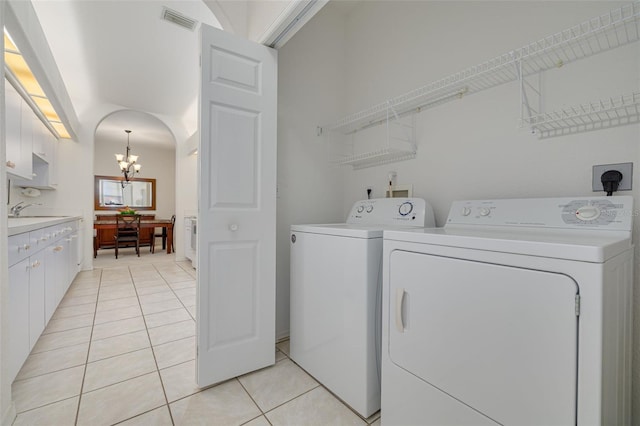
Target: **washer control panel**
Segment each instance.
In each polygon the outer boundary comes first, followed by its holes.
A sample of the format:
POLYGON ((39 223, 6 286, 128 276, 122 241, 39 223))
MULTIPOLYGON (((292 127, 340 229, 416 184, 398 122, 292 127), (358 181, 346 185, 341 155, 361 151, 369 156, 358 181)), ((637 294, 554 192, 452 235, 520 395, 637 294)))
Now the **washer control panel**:
POLYGON ((452 204, 446 225, 484 225, 534 227, 551 228, 584 229, 631 230, 634 213, 632 196, 613 196, 611 197, 593 197, 521 199, 484 200, 457 201, 452 204))
POLYGON ((435 222, 432 208, 425 200, 418 198, 382 198, 380 199, 370 199, 357 201, 353 206, 346 222, 350 224, 373 225, 399 226, 416 227, 435 227, 435 222))

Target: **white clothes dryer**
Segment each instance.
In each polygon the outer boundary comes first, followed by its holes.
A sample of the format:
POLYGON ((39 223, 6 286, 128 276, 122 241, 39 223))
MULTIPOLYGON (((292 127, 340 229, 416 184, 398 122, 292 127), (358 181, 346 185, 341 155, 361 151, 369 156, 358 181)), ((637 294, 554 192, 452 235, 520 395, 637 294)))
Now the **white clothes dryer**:
POLYGON ((291 226, 290 327, 290 355, 295 362, 363 417, 368 417, 380 409, 380 340, 382 238, 384 229, 411 228, 434 226, 433 210, 424 200, 416 198, 389 198, 357 201, 344 224, 296 225, 291 226))
POLYGON ((609 197, 466 201, 453 203, 445 227, 429 230, 384 232, 382 404, 382 425, 630 425, 632 293, 633 250, 631 239, 633 205, 631 196, 609 197))

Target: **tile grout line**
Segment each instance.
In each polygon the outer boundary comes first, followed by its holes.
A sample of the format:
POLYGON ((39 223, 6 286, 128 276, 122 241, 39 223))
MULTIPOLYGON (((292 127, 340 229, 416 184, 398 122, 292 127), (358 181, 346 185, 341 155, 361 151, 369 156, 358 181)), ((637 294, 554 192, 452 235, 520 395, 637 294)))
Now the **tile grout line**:
MULTIPOLYGON (((182 307, 182 309, 185 309, 191 318, 196 324, 196 333, 195 338, 196 342, 195 343, 197 347, 197 321, 191 313, 187 308, 181 299, 176 293, 171 284, 166 279, 160 270, 152 262, 152 265, 156 271, 157 271, 161 278, 169 288, 170 290, 178 300, 182 307)), ((197 354, 195 360, 197 361, 197 354)), ((179 264, 178 267, 182 268, 179 264)), ((197 279, 196 281, 196 287, 197 285, 197 279)), ((146 325, 146 319, 145 321, 145 327, 146 325)), ((177 340, 182 340, 181 338, 177 340)), ((165 343, 170 343, 169 341, 165 343)), ((205 389, 207 388, 203 388, 203 390, 205 389)), ((197 310, 197 305, 196 308, 197 310)), ((175 308, 178 309, 180 308, 175 308)))
MULTIPOLYGON (((318 383, 318 385, 288 400, 281 403, 276 406, 265 412, 254 399, 239 379, 239 377, 235 378, 246 393, 258 408, 269 424, 273 425, 269 419, 266 414, 306 394, 321 386, 321 385, 317 380, 312 379, 318 383)), ((275 362, 274 365, 278 363, 287 359, 293 362, 288 355, 283 351, 276 347, 277 349, 285 355, 285 358, 275 362)))
MULTIPOLYGON (((85 343, 87 342, 79 342, 81 343, 76 343, 59 347, 57 347, 45 350, 42 350, 38 352, 31 352, 30 351, 29 356, 34 355, 44 354, 53 351, 60 350, 80 345, 85 343)), ((78 329, 84 328, 88 328, 92 326, 85 326, 80 328, 69 330, 65 330, 61 332, 67 331, 80 330, 78 329)), ((50 333, 46 335, 49 336, 54 334, 56 333, 50 333)))
MULTIPOLYGON (((18 379, 16 378, 13 383, 27 381, 25 380, 30 380, 35 378, 44 376, 50 374, 57 373, 62 371, 69 370, 79 367, 83 365, 83 363, 79 364, 46 372, 32 376, 27 377, 18 379)), ((76 345, 73 345, 68 347, 76 346, 80 346, 80 344, 76 345)), ((43 353, 47 353, 45 352, 41 352, 37 354, 43 353)), ((49 404, 44 404, 47 405, 49 404)))
MULTIPOLYGON (((160 271, 154 264, 151 265, 156 269, 161 278, 169 288, 170 290, 178 300, 179 302, 182 306, 182 309, 183 307, 195 322, 197 320, 193 316, 189 310, 180 298, 176 293, 174 289, 171 287, 171 283, 169 283, 160 271)), ((197 283, 196 281, 196 285, 197 287, 197 283)))
MULTIPOLYGON (((172 425, 175 425, 175 422, 170 407, 168 399, 167 394, 162 377, 153 345, 151 339, 147 325, 146 320, 138 292, 133 275, 130 267, 128 267, 129 273, 133 282, 134 287, 142 315, 143 320, 145 328, 151 349, 152 354, 156 368, 156 372, 160 381, 167 408, 170 418, 172 425)), ((157 270, 153 264, 152 265, 157 272, 157 270)))
POLYGON ((91 327, 91 332, 89 337, 89 341, 82 379, 81 385, 78 397, 78 404, 76 410, 76 414, 74 422, 74 426, 78 424, 80 408, 82 400, 82 393, 84 386, 91 348, 92 341, 93 329, 97 312, 98 300, 102 283, 103 271, 101 268, 100 273, 100 278, 98 286, 98 291, 96 294, 96 301, 93 321, 91 327))
POLYGON ((323 387, 317 380, 313 380, 316 381, 317 385, 310 389, 290 399, 283 402, 272 408, 265 413, 266 418, 266 414, 271 412, 305 395, 319 388, 323 387))
POLYGON ((76 398, 78 396, 73 396, 69 397, 55 401, 50 402, 46 404, 36 407, 31 408, 27 410, 25 410, 19 413, 17 413, 16 418, 11 425, 14 425, 18 415, 22 415, 26 413, 44 408, 58 403, 76 398))
MULTIPOLYGON (((262 416, 264 416, 267 421, 270 425, 272 425, 271 421, 267 418, 266 414, 250 393, 245 387, 239 379, 239 377, 235 377, 235 380, 239 383, 242 388, 252 401, 259 410, 262 416)), ((252 419, 248 421, 255 420, 253 419, 252 419)), ((261 416, 259 416, 255 417, 257 418, 261 416)), ((245 424, 247 423, 249 422, 245 422, 245 424)))
MULTIPOLYGON (((308 373, 299 365, 287 354, 281 351, 286 355, 288 359, 301 369, 307 374, 315 381, 319 384, 312 389, 290 400, 289 402, 319 387, 323 388, 326 391, 331 395, 341 404, 349 410, 360 419, 365 423, 365 425, 369 426, 380 418, 380 417, 377 418, 370 423, 366 419, 361 416, 351 407, 343 401, 329 389, 314 377, 308 373)), ((370 417, 374 416, 377 413, 373 413, 370 417)), ((276 407, 268 412, 273 411, 276 407)), ((278 406, 284 405, 284 403, 278 406)))

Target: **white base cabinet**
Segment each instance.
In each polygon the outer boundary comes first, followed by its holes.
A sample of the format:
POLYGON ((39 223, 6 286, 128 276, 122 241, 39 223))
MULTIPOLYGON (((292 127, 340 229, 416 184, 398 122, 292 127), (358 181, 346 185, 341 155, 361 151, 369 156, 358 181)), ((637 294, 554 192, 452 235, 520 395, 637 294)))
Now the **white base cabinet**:
POLYGON ((78 220, 49 226, 18 234, 9 236, 9 341, 10 355, 9 363, 9 379, 14 380, 23 364, 36 343, 79 270, 79 255, 78 220))
POLYGON ((44 305, 45 297, 45 255, 43 250, 29 258, 29 325, 29 350, 33 349, 36 342, 46 326, 44 305))
POLYGON ((13 380, 30 352, 29 325, 29 258, 27 258, 9 268, 9 346, 10 350, 9 369, 9 378, 13 380))

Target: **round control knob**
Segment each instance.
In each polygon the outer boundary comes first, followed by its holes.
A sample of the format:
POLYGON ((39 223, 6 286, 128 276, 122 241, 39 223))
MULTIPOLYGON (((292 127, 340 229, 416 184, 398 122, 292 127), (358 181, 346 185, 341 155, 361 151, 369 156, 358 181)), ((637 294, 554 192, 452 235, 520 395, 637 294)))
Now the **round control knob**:
POLYGON ((469 216, 471 213, 471 209, 468 207, 463 207, 461 211, 461 215, 464 216, 469 216))
POLYGON ((584 206, 577 209, 576 213, 576 217, 581 220, 586 221, 591 221, 597 219, 600 215, 600 211, 598 207, 594 206, 584 206))
POLYGON ((407 202, 402 203, 399 208, 399 213, 401 216, 405 216, 412 212, 413 210, 413 205, 412 203, 407 201, 407 202))
POLYGON ((481 208, 480 208, 479 212, 480 216, 488 216, 490 213, 490 209, 488 208, 483 208, 485 207, 481 208))
POLYGON ((364 206, 358 206, 356 210, 358 214, 359 213, 362 213, 364 210, 364 206))
POLYGON ((371 213, 372 212, 374 208, 373 205, 369 205, 368 207, 367 205, 366 211, 367 213, 371 213))

